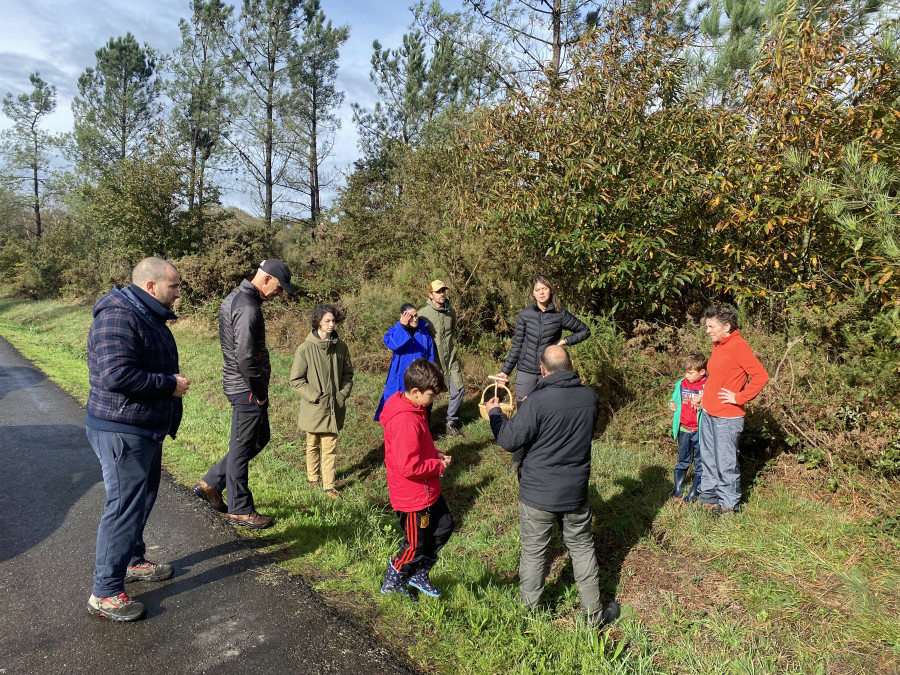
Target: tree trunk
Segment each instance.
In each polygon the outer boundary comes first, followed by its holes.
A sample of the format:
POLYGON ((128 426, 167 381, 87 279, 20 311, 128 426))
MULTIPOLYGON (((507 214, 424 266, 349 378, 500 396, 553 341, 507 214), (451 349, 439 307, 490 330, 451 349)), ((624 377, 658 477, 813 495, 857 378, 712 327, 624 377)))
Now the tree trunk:
POLYGON ((562 41, 562 9, 561 4, 562 0, 554 0, 552 15, 553 48, 552 57, 552 73, 553 81, 557 82, 559 77, 561 65, 562 41))
POLYGON ((275 58, 269 57, 269 73, 266 109, 265 156, 265 199, 264 208, 266 225, 271 226, 273 218, 273 176, 272 172, 274 136, 274 105, 273 101, 275 84, 275 58))
POLYGON ((34 201, 34 209, 36 221, 36 235, 39 240, 42 236, 42 227, 39 196, 39 185, 38 168, 36 164, 33 168, 34 201))
POLYGON ((320 210, 320 195, 318 169, 317 146, 317 118, 318 108, 317 93, 314 86, 312 93, 311 102, 311 111, 309 161, 310 165, 309 169, 310 173, 310 205, 311 219, 314 225, 317 222, 320 210))

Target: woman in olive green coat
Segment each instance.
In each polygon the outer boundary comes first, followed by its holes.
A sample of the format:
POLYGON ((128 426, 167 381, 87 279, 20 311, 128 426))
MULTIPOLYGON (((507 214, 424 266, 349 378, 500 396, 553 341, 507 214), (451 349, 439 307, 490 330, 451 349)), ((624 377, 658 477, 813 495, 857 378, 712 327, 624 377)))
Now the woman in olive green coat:
POLYGON ((334 485, 334 473, 337 436, 344 423, 346 403, 353 386, 353 369, 347 345, 337 337, 334 327, 340 320, 340 314, 336 307, 327 304, 316 306, 311 317, 311 332, 296 350, 290 377, 291 388, 300 395, 299 429, 306 432, 306 455, 308 480, 312 489, 318 486, 320 468, 324 494, 333 498, 339 497, 334 485))

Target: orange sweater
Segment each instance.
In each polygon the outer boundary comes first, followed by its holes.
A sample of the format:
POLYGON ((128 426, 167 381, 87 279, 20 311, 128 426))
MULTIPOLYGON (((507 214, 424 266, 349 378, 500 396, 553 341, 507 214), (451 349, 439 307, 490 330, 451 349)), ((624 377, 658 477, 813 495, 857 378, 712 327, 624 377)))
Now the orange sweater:
POLYGON ((713 344, 712 353, 707 365, 708 377, 704 390, 702 405, 704 411, 711 416, 732 418, 744 416, 744 404, 757 396, 769 379, 767 372, 737 330, 719 342, 713 344), (734 392, 737 405, 723 402, 718 395, 723 388, 734 392))

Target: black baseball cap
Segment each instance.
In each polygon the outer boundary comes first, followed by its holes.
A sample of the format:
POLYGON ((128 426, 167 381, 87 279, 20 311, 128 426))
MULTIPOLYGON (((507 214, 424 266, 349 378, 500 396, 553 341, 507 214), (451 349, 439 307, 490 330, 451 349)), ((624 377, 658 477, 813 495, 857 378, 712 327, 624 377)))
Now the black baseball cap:
POLYGON ((268 259, 261 262, 259 267, 263 272, 276 278, 279 282, 281 286, 287 294, 292 295, 296 292, 294 287, 290 284, 291 276, 291 272, 285 263, 278 259, 268 259))

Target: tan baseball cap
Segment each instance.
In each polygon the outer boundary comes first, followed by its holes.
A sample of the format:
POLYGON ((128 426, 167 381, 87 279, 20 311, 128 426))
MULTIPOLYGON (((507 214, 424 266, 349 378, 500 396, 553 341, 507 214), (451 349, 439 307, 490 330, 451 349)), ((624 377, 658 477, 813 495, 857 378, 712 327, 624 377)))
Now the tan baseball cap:
POLYGON ((441 280, 434 280, 429 284, 428 288, 429 292, 437 292, 443 289, 448 289, 447 285, 441 280))

